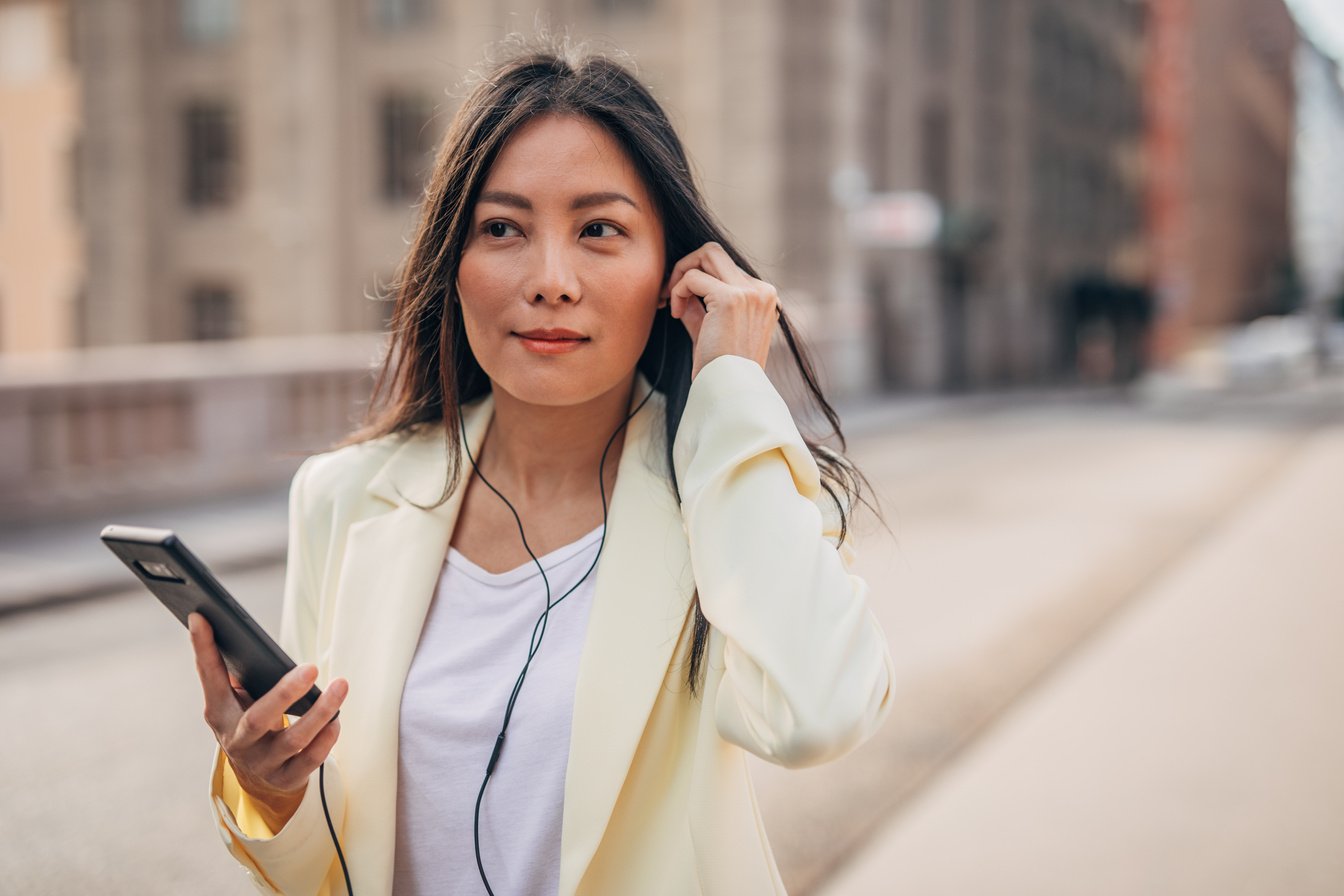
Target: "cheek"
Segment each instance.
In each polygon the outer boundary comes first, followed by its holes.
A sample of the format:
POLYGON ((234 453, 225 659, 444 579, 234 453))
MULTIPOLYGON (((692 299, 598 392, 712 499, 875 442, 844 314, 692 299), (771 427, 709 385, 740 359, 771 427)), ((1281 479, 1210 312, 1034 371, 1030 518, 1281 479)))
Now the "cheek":
POLYGON ((618 322, 622 333, 634 338, 646 335, 656 313, 662 285, 661 261, 650 256, 631 264, 622 266, 606 273, 603 293, 616 299, 622 312, 609 318, 614 323, 618 322))
POLYGON ((489 285, 496 280, 484 258, 478 253, 467 251, 462 256, 459 263, 457 277, 458 293, 464 303, 470 302, 474 304, 488 297, 489 285))
MULTIPOLYGON (((456 290, 463 323, 469 338, 476 337, 497 313, 506 292, 501 287, 503 280, 501 272, 479 253, 466 252, 462 257, 458 267, 456 290)), ((473 348, 477 347, 473 338, 473 348)))

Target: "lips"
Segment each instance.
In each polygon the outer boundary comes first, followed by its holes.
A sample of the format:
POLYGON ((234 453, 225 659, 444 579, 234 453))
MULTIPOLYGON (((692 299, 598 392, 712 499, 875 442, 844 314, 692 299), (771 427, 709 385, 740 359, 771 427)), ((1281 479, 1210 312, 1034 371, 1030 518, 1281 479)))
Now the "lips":
POLYGON ((580 348, 589 341, 589 337, 571 330, 560 328, 543 328, 529 330, 515 333, 524 348, 534 353, 551 355, 569 352, 580 348))
POLYGON ((567 340, 584 340, 588 337, 575 331, 563 328, 541 328, 524 331, 520 331, 514 334, 527 339, 552 341, 567 340))

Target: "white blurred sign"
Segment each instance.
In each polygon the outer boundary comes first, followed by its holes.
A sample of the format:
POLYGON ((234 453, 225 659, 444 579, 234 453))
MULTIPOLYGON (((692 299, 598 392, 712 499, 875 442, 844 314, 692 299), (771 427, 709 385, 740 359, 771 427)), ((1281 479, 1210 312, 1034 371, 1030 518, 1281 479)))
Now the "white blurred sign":
POLYGON ((850 213, 850 226, 858 238, 866 245, 877 247, 900 248, 926 248, 936 241, 942 225, 942 210, 936 199, 927 193, 920 191, 902 191, 898 192, 871 194, 862 205, 850 213))
POLYGON ((857 165, 849 164, 840 167, 833 171, 830 180, 830 194, 835 203, 845 209, 853 210, 861 206, 869 195, 870 184, 866 171, 857 165))

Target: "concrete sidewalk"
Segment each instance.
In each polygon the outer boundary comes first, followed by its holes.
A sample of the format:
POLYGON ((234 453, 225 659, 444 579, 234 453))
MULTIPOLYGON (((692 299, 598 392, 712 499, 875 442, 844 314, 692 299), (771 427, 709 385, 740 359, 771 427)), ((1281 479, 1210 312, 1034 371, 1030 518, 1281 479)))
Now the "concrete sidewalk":
POLYGON ((1022 699, 885 825, 819 892, 829 896, 879 894, 1007 896, 1285 894, 1308 896, 1344 893, 1344 777, 1339 758, 1344 755, 1344 566, 1339 553, 1344 524, 1344 425, 1315 432, 1277 474, 1037 688, 1022 699))

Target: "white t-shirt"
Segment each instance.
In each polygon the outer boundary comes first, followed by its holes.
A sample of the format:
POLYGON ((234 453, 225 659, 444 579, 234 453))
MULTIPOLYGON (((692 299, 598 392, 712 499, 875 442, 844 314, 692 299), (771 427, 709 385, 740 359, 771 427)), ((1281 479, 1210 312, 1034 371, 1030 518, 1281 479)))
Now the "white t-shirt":
MULTIPOLYGON (((525 662, 535 624, 545 608, 546 589, 533 562, 503 573, 490 574, 450 547, 406 681, 401 703, 394 892, 398 896, 485 893, 477 868, 473 837, 473 812, 484 773, 502 723, 509 695, 525 662)), ((562 810, 575 687, 597 569, 551 610, 543 639, 518 697, 499 760, 485 792, 480 821, 481 856, 495 894, 555 894, 558 888, 562 810)), ((539 558, 549 580, 552 601, 559 599, 585 575, 597 555, 604 527, 599 527, 578 540, 539 558)))

